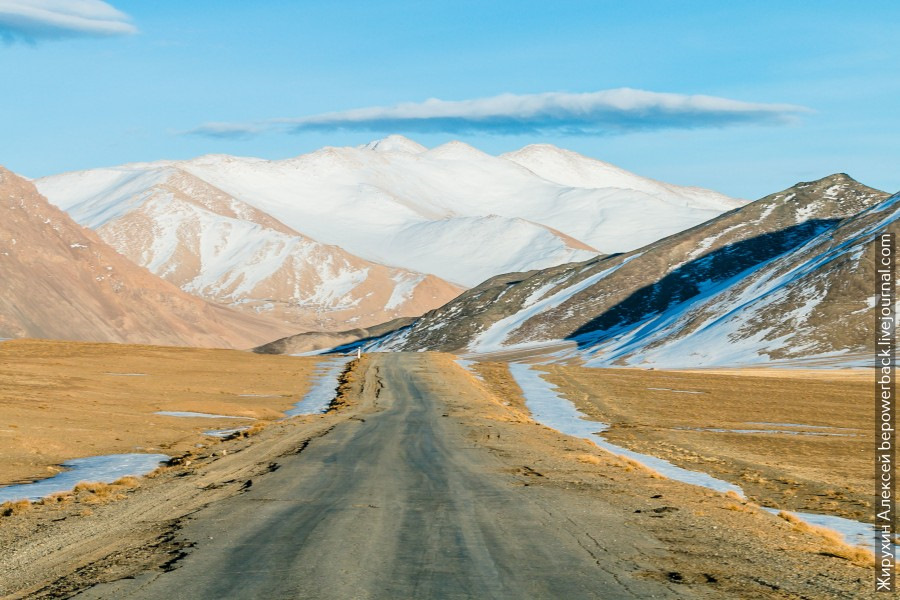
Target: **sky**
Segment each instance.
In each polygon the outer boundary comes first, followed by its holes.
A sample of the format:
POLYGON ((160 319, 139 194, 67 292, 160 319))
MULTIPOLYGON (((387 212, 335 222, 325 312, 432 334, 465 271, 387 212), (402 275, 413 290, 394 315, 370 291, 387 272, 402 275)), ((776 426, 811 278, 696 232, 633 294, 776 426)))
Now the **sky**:
POLYGON ((900 2, 871 0, 865 4, 758 0, 754 2, 562 0, 554 3, 527 0, 335 1, 328 2, 205 0, 0 0, 0 66, 6 91, 0 95, 0 164, 27 177, 126 163, 221 153, 274 159, 295 156, 324 146, 358 145, 397 132, 430 147, 456 138, 496 155, 534 143, 551 143, 666 182, 711 188, 736 197, 754 199, 804 181, 843 171, 871 186, 891 192, 900 191, 900 45, 894 40, 900 21, 900 2))

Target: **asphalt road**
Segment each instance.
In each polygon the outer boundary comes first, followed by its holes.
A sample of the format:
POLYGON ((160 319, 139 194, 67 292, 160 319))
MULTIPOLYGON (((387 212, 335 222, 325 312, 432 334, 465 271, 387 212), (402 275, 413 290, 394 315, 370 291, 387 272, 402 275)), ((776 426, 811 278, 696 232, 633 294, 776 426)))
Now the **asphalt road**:
POLYGON ((382 385, 374 411, 361 420, 346 420, 325 436, 312 441, 300 454, 284 457, 276 471, 256 479, 244 494, 216 503, 192 516, 180 533, 196 545, 172 572, 152 573, 86 590, 78 598, 188 599, 253 598, 268 599, 307 598, 338 599, 365 598, 507 598, 521 600, 536 598, 620 598, 673 597, 670 585, 626 576, 614 561, 598 560, 591 538, 571 516, 530 493, 507 472, 501 459, 473 443, 459 424, 442 416, 447 411, 439 395, 428 391, 434 375, 421 355, 389 354, 373 357, 382 385))

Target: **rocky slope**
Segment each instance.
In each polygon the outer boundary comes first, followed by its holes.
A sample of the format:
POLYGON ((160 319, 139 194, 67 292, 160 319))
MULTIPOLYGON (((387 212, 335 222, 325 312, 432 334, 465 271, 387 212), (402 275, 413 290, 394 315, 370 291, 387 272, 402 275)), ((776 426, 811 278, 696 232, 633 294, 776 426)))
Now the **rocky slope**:
POLYGON ((877 232, 896 228, 898 198, 867 187, 840 173, 814 182, 802 183, 632 252, 534 272, 505 275, 486 282, 405 328, 369 346, 410 350, 434 349, 489 352, 567 339, 573 343, 570 352, 594 364, 687 366, 746 363, 777 359, 846 354, 871 350, 871 304, 874 242, 877 232))
POLYGON ((286 329, 281 324, 210 304, 186 293, 137 266, 104 243, 95 233, 76 224, 67 214, 52 206, 36 190, 33 184, 0 167, 0 328, 0 337, 26 337, 238 348, 247 348, 276 337, 286 329))

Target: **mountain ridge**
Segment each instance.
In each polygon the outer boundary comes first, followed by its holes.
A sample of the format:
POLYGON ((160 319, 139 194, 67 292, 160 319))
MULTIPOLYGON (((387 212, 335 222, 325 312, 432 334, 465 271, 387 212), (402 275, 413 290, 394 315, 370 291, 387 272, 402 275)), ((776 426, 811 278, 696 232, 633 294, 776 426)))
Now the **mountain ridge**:
MULTIPOLYGON (((496 352, 567 339, 578 347, 567 355, 579 356, 593 364, 639 364, 651 349, 684 339, 679 348, 690 349, 692 336, 704 321, 702 317, 728 305, 727 291, 743 290, 773 266, 813 260, 800 252, 809 243, 825 252, 829 234, 856 238, 852 225, 888 201, 888 194, 863 185, 842 173, 811 182, 803 182, 632 252, 525 273, 505 275, 483 283, 443 307, 424 315, 410 326, 369 346, 384 349, 496 352), (719 307, 698 306, 713 297, 718 297, 719 307), (678 329, 670 324, 678 319, 678 329)), ((828 343, 845 352, 865 347, 861 326, 857 326, 851 340, 843 340, 839 331, 833 330, 815 345, 817 354, 827 354, 828 343)), ((770 338, 758 346, 774 356, 799 356, 800 341, 781 352, 770 338)), ((778 329, 777 313, 770 310, 765 319, 746 330, 778 329)), ((755 302, 778 305, 780 289, 772 289, 755 302)), ((716 363, 716 357, 707 355, 683 360, 684 365, 716 363)), ((657 353, 656 365, 678 365, 679 357, 657 353)), ((849 293, 858 307, 865 305, 858 281, 849 293)), ((830 289, 834 275, 822 272, 823 284, 830 289)), ((722 340, 718 347, 724 353, 731 347, 722 340)), ((845 273, 834 285, 836 290, 849 275, 845 273)))
POLYGON ((81 340, 236 348, 252 347, 283 330, 283 324, 229 310, 203 301, 158 278, 114 251, 93 232, 78 225, 65 213, 52 205, 39 194, 32 183, 0 166, 0 281, 0 337, 36 337, 81 340))

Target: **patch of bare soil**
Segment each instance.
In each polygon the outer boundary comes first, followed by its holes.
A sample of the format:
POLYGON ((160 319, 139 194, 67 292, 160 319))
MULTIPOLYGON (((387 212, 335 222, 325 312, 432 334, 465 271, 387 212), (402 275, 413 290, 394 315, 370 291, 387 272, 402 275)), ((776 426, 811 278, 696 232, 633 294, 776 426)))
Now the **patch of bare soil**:
POLYGON ((241 351, 33 340, 16 340, 0 344, 0 485, 43 478, 58 473, 60 463, 73 458, 106 454, 138 452, 177 454, 200 444, 210 444, 210 437, 202 434, 204 430, 266 423, 283 416, 284 412, 308 390, 310 375, 318 359, 257 355, 241 351), (214 418, 189 418, 155 415, 156 411, 184 411, 253 418, 258 421, 214 418))
POLYGON ((870 374, 861 371, 789 370, 761 369, 681 372, 628 369, 600 369, 548 366, 549 379, 588 416, 611 425, 604 435, 609 441, 640 452, 658 456, 686 468, 703 471, 741 486, 752 501, 776 508, 831 514, 871 522, 871 491, 874 487, 871 451, 874 411, 870 374))

